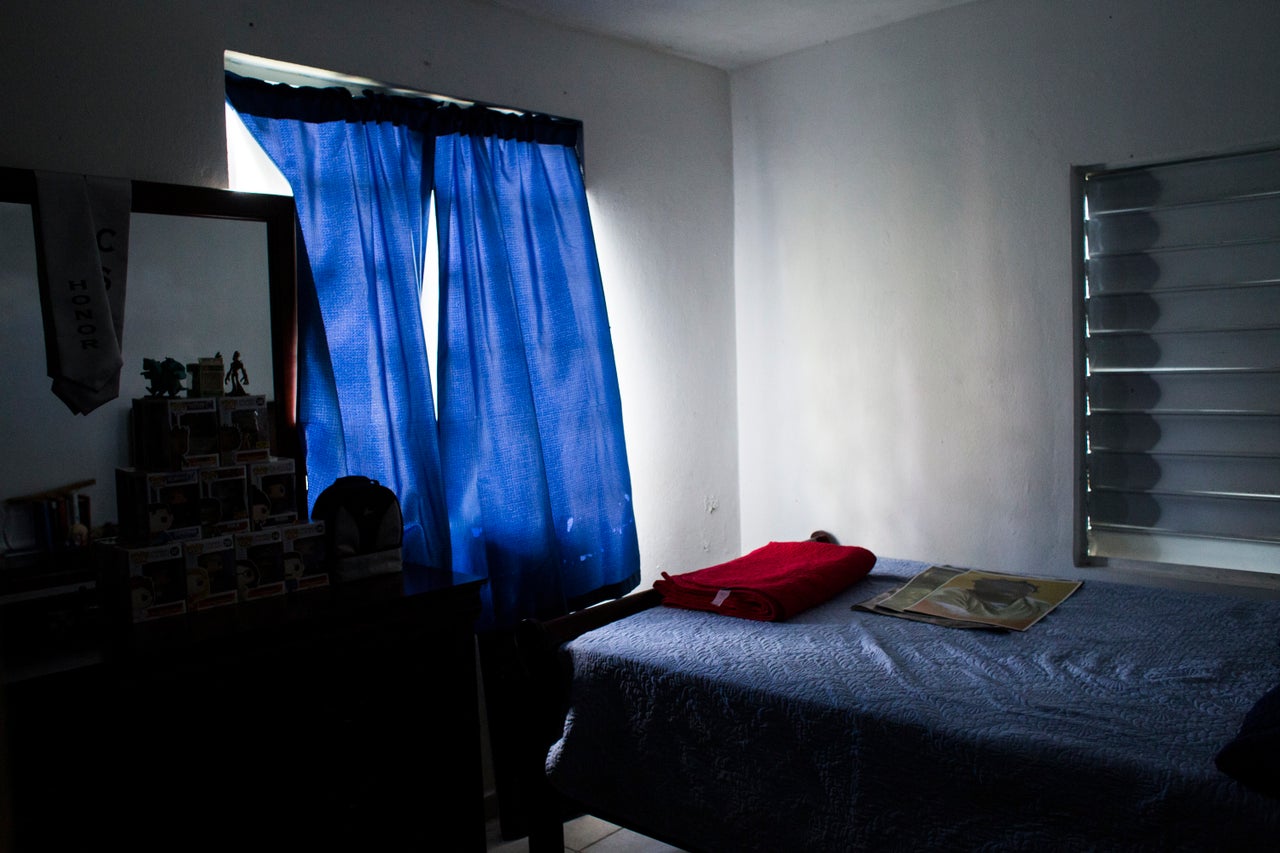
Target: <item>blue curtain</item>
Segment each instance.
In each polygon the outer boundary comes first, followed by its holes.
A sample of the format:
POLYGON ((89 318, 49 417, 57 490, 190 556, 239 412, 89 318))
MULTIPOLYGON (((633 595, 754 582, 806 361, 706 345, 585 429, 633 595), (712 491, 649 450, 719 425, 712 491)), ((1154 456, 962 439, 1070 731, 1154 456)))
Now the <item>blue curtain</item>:
POLYGON ((240 113, 248 129, 284 174, 293 189, 307 260, 299 284, 299 422, 306 450, 309 502, 341 475, 364 475, 379 481, 396 492, 405 521, 404 559, 431 565, 449 565, 447 517, 420 305, 430 186, 430 156, 419 133, 397 124, 335 120, 316 122, 240 113))
POLYGON ((312 491, 344 473, 365 473, 393 486, 406 518, 406 557, 489 578, 480 628, 508 628, 527 616, 548 617, 623 594, 639 582, 639 558, 617 380, 603 290, 573 133, 551 120, 384 95, 352 96, 344 90, 273 86, 228 75, 228 99, 293 186, 315 290, 300 282, 300 405, 312 491), (434 179, 440 243, 439 424, 435 424, 419 307, 427 202, 434 179))
POLYGON ((639 583, 639 560, 615 366, 597 257, 578 160, 572 148, 513 139, 454 134, 437 138, 435 179, 441 256, 440 437, 455 564, 489 577, 486 591, 499 624, 505 614, 548 616, 624 592, 639 583))

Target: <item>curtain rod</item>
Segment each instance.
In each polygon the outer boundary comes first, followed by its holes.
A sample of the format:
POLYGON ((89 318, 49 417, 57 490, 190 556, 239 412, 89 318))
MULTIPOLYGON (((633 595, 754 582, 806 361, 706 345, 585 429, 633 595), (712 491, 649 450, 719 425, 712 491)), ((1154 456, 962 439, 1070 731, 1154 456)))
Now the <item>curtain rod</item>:
POLYGON ((224 70, 234 75, 252 80, 305 88, 343 88, 356 98, 370 95, 427 100, 441 105, 464 109, 477 108, 515 117, 541 118, 557 124, 572 126, 576 136, 573 147, 578 157, 580 169, 585 177, 585 160, 583 122, 578 119, 424 91, 387 83, 370 78, 350 75, 225 49, 224 54, 224 70))

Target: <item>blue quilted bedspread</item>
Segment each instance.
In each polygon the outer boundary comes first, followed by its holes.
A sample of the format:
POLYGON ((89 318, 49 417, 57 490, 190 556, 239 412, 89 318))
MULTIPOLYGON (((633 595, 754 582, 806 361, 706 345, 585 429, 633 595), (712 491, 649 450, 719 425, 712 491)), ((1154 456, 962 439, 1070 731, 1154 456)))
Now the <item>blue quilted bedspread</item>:
POLYGON ((905 580, 927 564, 882 559, 873 574, 837 599, 778 624, 658 607, 581 636, 566 647, 574 674, 571 711, 546 763, 553 785, 600 814, 699 851, 992 850, 1268 850, 1280 835, 1280 802, 1249 790, 1216 769, 1213 756, 1236 732, 1250 706, 1280 680, 1280 602, 1089 582, 1027 632, 964 631, 849 610, 851 605, 905 580))

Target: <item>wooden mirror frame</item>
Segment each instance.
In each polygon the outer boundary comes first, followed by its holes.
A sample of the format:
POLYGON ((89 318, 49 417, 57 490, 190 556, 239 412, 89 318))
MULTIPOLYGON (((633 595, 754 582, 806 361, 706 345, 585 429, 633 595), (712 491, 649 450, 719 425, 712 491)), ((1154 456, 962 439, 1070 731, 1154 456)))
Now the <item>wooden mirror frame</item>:
MULTIPOLYGON (((240 192, 211 188, 133 180, 131 212, 137 213, 264 222, 266 227, 273 382, 274 455, 295 459, 296 491, 303 514, 307 506, 305 462, 301 437, 297 425, 297 302, 296 213, 292 197, 240 192)), ((35 174, 33 170, 0 167, 0 202, 30 204, 35 218, 37 199, 35 174)), ((38 240, 35 249, 38 266, 43 267, 42 249, 38 240)))

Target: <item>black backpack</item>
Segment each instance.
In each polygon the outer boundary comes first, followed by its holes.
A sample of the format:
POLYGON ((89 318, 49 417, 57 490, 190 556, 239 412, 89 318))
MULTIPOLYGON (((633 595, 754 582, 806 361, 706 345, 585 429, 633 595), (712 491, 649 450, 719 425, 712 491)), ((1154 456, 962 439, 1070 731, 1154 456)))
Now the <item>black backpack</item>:
POLYGON ((403 520, 399 503, 395 493, 375 480, 362 476, 346 476, 338 479, 319 494, 312 510, 312 520, 325 522, 326 557, 331 575, 338 580, 350 580, 373 575, 400 571, 402 567, 401 549, 403 536, 403 520))

